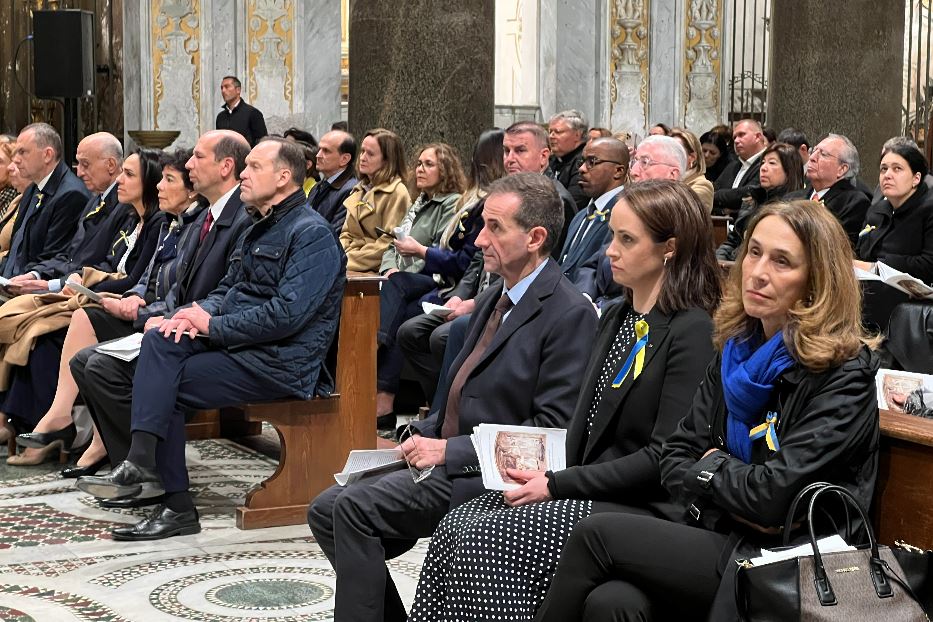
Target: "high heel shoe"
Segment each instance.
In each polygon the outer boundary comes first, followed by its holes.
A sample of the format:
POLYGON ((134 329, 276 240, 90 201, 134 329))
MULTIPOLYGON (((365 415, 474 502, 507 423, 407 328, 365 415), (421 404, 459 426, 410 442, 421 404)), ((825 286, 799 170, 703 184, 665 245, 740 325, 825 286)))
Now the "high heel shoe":
POLYGON ((41 448, 38 449, 30 455, 24 452, 8 457, 6 461, 8 465, 17 466, 32 466, 41 464, 52 458, 56 459, 63 446, 63 440, 55 440, 41 448))
POLYGON ((60 446, 65 447, 70 447, 74 441, 77 433, 76 425, 73 423, 62 429, 50 432, 35 432, 19 434, 16 438, 16 442, 18 446, 31 448, 42 449, 49 446, 57 441, 61 441, 60 446))
POLYGON ((59 472, 63 478, 76 478, 84 476, 94 475, 106 465, 109 463, 109 458, 105 455, 104 457, 96 461, 91 465, 83 467, 76 464, 64 468, 59 472))

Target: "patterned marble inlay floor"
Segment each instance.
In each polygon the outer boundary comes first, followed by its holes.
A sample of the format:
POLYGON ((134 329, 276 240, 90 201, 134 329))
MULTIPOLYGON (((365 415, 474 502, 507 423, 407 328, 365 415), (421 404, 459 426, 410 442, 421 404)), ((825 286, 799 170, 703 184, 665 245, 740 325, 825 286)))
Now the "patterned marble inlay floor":
MULTIPOLYGON (((193 620, 206 622, 293 621, 333 620, 334 573, 305 525, 242 532, 234 526, 234 508, 241 503, 246 491, 274 469, 274 462, 266 456, 224 439, 190 442, 187 449, 192 483, 202 520, 202 533, 155 542, 115 543, 108 533, 116 525, 137 521, 142 510, 105 511, 46 467, 38 470, 7 467, 0 475, 3 485, 0 497, 0 620, 22 622, 69 621, 132 622, 193 620)), ((389 565, 406 605, 411 603, 427 544, 423 541, 409 553, 389 565)))

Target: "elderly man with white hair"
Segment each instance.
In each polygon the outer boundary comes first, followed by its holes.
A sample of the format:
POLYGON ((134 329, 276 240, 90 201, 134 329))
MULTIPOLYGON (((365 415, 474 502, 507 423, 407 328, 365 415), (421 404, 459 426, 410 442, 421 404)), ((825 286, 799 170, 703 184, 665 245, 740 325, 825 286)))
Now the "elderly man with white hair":
POLYGON ((589 198, 583 191, 579 184, 580 176, 579 170, 583 159, 582 151, 588 140, 588 123, 580 111, 571 109, 559 112, 550 118, 548 125, 548 140, 551 153, 549 168, 551 176, 561 182, 567 189, 573 198, 578 210, 585 208, 589 202, 589 198))
POLYGON ((820 143, 810 150, 810 156, 806 163, 805 172, 809 182, 804 189, 787 195, 785 199, 810 199, 824 204, 842 224, 854 249, 870 203, 870 195, 853 185, 853 180, 857 177, 860 166, 859 154, 853 143, 845 136, 829 133, 820 143))
POLYGON ((632 180, 636 182, 651 179, 668 179, 674 181, 681 181, 687 166, 687 156, 685 150, 677 139, 671 137, 659 135, 653 135, 644 139, 637 147, 635 155, 631 160, 630 173, 632 180))

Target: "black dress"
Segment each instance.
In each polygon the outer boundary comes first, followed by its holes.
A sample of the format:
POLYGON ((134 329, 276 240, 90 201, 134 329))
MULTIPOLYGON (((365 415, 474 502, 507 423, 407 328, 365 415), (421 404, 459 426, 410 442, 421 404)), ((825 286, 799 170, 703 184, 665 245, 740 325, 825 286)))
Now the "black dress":
MULTIPOLYGON (((574 526, 593 512, 594 501, 579 499, 556 500, 515 507, 506 506, 501 492, 492 491, 454 509, 437 528, 421 573, 414 604, 409 618, 410 622, 498 620, 532 620, 548 589, 563 547, 574 526)), ((587 416, 587 434, 591 431, 599 406, 635 343, 635 323, 644 317, 629 310, 606 357, 587 416)))

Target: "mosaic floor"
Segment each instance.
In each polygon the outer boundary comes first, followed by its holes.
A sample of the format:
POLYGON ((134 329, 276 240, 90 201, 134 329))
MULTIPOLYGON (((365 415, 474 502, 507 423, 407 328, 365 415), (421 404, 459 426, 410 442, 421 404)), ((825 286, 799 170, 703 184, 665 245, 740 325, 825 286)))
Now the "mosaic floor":
MULTIPOLYGON (((275 462, 261 453, 224 439, 190 442, 187 449, 190 474, 202 525, 202 533, 155 542, 119 543, 112 540, 109 532, 116 524, 137 522, 142 510, 104 510, 57 475, 57 465, 27 468, 6 467, 4 447, 0 481, 0 620, 20 622, 121 621, 131 622, 189 620, 208 622, 311 621, 332 620, 335 576, 305 525, 242 532, 234 526, 234 508, 241 503, 246 491, 273 471, 275 462)), ((427 543, 423 542, 407 555, 390 563, 395 583, 410 606, 427 543)))

